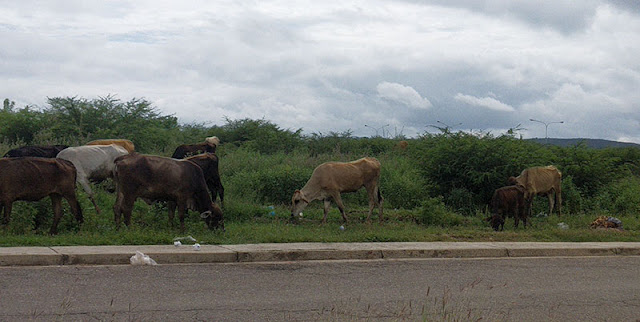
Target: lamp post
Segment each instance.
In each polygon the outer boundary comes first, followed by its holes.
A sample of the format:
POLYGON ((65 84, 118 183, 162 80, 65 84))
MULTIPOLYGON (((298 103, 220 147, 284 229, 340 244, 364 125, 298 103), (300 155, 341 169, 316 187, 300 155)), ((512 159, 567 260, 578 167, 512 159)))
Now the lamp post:
POLYGON ((378 137, 379 135, 378 136, 378 131, 381 130, 383 131, 383 137, 384 135, 384 127, 389 126, 389 124, 384 125, 378 128, 365 124, 364 126, 367 127, 371 128, 376 132, 375 136, 378 137))
POLYGON ((552 124, 562 124, 565 122, 563 121, 545 122, 531 118, 530 121, 541 123, 545 125, 545 144, 548 144, 548 126, 552 124))

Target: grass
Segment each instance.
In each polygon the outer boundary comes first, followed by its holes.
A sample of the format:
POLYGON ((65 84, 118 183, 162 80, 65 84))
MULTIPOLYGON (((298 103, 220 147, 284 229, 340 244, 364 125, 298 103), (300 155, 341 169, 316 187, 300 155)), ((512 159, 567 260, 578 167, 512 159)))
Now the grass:
MULTIPOLYGON (((625 231, 589 229, 589 224, 597 215, 569 215, 531 218, 529 228, 513 228, 513 219, 508 219, 503 232, 494 232, 483 219, 486 215, 481 213, 471 216, 460 216, 461 220, 447 221, 440 225, 423 225, 418 223, 419 210, 385 210, 385 222, 380 224, 375 213, 370 224, 365 222, 367 207, 355 207, 348 212, 349 223, 341 230, 342 221, 339 212, 334 208, 330 213, 327 224, 321 225, 322 212, 321 205, 313 204, 304 211, 304 217, 292 224, 288 209, 283 206, 275 206, 276 216, 270 215, 266 207, 244 204, 230 199, 226 206, 232 209, 228 212, 243 218, 229 219, 225 222, 225 231, 209 231, 196 213, 191 212, 185 222, 185 232, 179 231, 176 218, 174 228, 170 228, 167 218, 166 209, 160 206, 150 206, 137 201, 131 227, 115 228, 111 209, 103 207, 101 215, 96 214, 88 200, 80 198, 85 214, 85 222, 80 229, 67 208, 59 227, 60 234, 53 236, 47 234, 50 222, 50 205, 47 199, 36 203, 16 203, 20 208, 8 226, 0 226, 0 246, 116 245, 157 244, 170 245, 175 237, 191 235, 202 244, 285 243, 298 242, 419 242, 450 241, 543 242, 640 241, 640 219, 634 216, 619 217, 625 225, 625 231), (33 230, 33 219, 38 216, 43 216, 41 227, 33 230), (568 224, 570 229, 562 229, 557 226, 562 222, 568 224)), ((106 203, 111 202, 108 195, 101 195, 100 199, 106 203)))

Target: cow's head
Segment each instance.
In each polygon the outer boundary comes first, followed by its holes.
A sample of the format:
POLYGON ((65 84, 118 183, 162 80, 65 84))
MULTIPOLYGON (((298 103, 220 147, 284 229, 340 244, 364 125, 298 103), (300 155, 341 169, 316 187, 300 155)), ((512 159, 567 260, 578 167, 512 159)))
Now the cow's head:
POLYGON ((517 185, 518 183, 516 177, 510 176, 512 177, 509 177, 507 181, 509 185, 517 185))
POLYGON ((504 224, 504 219, 501 215, 493 213, 491 216, 486 218, 485 220, 489 222, 492 227, 495 231, 503 230, 504 224))
POLYGON ((309 204, 309 200, 307 199, 302 191, 298 190, 296 190, 293 195, 292 200, 292 208, 291 213, 292 217, 295 217, 299 215, 305 207, 309 204))
POLYGON ((224 232, 224 226, 223 215, 221 210, 216 204, 212 203, 211 204, 208 210, 200 214, 201 218, 203 218, 209 229, 222 229, 224 232))

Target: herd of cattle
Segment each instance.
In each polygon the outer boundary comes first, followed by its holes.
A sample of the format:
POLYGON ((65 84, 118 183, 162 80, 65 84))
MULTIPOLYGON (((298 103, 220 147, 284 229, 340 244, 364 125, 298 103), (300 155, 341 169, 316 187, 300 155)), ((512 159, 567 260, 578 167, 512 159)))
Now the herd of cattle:
POLYGON ((215 150, 220 141, 215 137, 210 137, 203 143, 189 146, 183 145, 177 148, 173 158, 139 154, 135 152, 134 144, 128 140, 99 140, 90 142, 82 146, 70 147, 61 145, 49 146, 27 146, 11 150, 0 160, 0 216, 4 210, 3 224, 8 224, 13 202, 18 200, 37 201, 49 195, 53 203, 54 217, 50 232, 55 235, 62 212, 61 198, 68 201, 72 212, 79 223, 83 223, 83 215, 75 193, 76 182, 83 188, 99 214, 100 211, 89 183, 102 181, 112 177, 116 186, 116 200, 113 208, 115 224, 119 226, 122 214, 127 227, 129 225, 134 202, 138 197, 149 203, 160 201, 167 201, 170 222, 173 222, 174 212, 177 207, 181 228, 184 229, 184 218, 187 208, 198 211, 210 229, 224 228, 222 212, 219 206, 214 203, 219 195, 221 204, 224 198, 224 189, 221 183, 218 168, 218 159, 215 150))
MULTIPOLYGON (((96 202, 90 183, 112 178, 116 187, 116 200, 113 208, 115 224, 119 226, 123 214, 125 225, 130 225, 134 203, 139 197, 148 203, 163 201, 167 202, 170 223, 172 224, 176 207, 182 229, 184 229, 184 219, 187 209, 198 211, 210 229, 224 228, 222 210, 216 203, 218 196, 222 206, 224 198, 224 190, 220 178, 216 148, 221 143, 217 137, 208 137, 203 143, 178 146, 171 158, 136 153, 134 144, 130 140, 119 139, 90 141, 87 145, 71 147, 63 145, 39 146, 26 146, 8 151, 0 161, 0 217, 4 209, 3 223, 8 224, 13 202, 18 200, 37 201, 49 195, 53 203, 54 217, 50 232, 55 235, 62 212, 61 199, 66 199, 79 224, 83 222, 82 211, 75 194, 76 182, 83 188, 98 213, 102 212, 96 202)), ((297 217, 310 202, 321 199, 324 203, 324 224, 332 200, 336 203, 344 221, 348 221, 340 193, 354 192, 364 187, 367 191, 369 202, 368 222, 375 207, 379 207, 379 221, 383 221, 383 199, 380 192, 380 163, 376 158, 367 157, 351 162, 327 162, 316 167, 306 185, 293 193, 291 213, 292 218, 297 217)), ((533 199, 537 195, 546 195, 549 199, 549 215, 556 204, 559 216, 561 205, 561 173, 554 166, 527 168, 517 177, 508 178, 510 185, 495 190, 490 205, 491 215, 487 220, 495 230, 502 230, 507 217, 514 217, 516 228, 521 219, 526 227, 533 199)))

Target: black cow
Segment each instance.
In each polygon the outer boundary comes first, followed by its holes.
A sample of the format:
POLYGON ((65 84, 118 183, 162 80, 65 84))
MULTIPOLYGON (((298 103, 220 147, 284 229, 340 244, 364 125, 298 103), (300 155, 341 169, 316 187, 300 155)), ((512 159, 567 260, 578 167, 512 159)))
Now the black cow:
POLYGON ((76 170, 72 163, 63 159, 34 157, 0 158, 0 215, 4 211, 4 224, 8 224, 12 208, 12 203, 19 200, 26 201, 37 201, 50 195, 55 216, 50 230, 51 234, 57 234, 57 226, 62 215, 62 198, 66 199, 70 206, 72 212, 79 223, 83 223, 83 215, 75 194, 76 182, 76 170))
POLYGON ((57 145, 37 146, 25 146, 13 149, 7 152, 3 157, 34 157, 55 158, 58 153, 68 147, 67 145, 57 145))
POLYGON ((149 202, 156 201, 169 201, 169 222, 173 223, 174 211, 177 205, 182 230, 184 230, 184 217, 188 208, 198 211, 210 229, 217 228, 224 228, 222 213, 219 207, 212 202, 208 192, 206 182, 201 168, 193 162, 177 160, 163 157, 137 154, 132 154, 119 157, 115 161, 114 177, 116 182, 116 201, 114 207, 114 217, 116 225, 119 226, 121 216, 124 212, 125 225, 129 226, 135 200, 140 197, 149 202))
POLYGON ((495 231, 503 230, 504 224, 507 217, 513 217, 515 221, 515 227, 517 228, 521 219, 523 222, 526 229, 527 223, 527 214, 525 211, 525 200, 524 196, 525 192, 521 186, 512 185, 500 188, 495 190, 490 204, 491 212, 491 217, 487 218, 492 227, 495 231))
POLYGON ((211 193, 211 199, 214 203, 216 200, 219 194, 221 206, 223 205, 224 195, 224 188, 221 183, 219 171, 219 161, 217 155, 212 153, 205 153, 189 157, 184 160, 190 161, 195 163, 202 169, 205 179, 207 186, 211 193))

